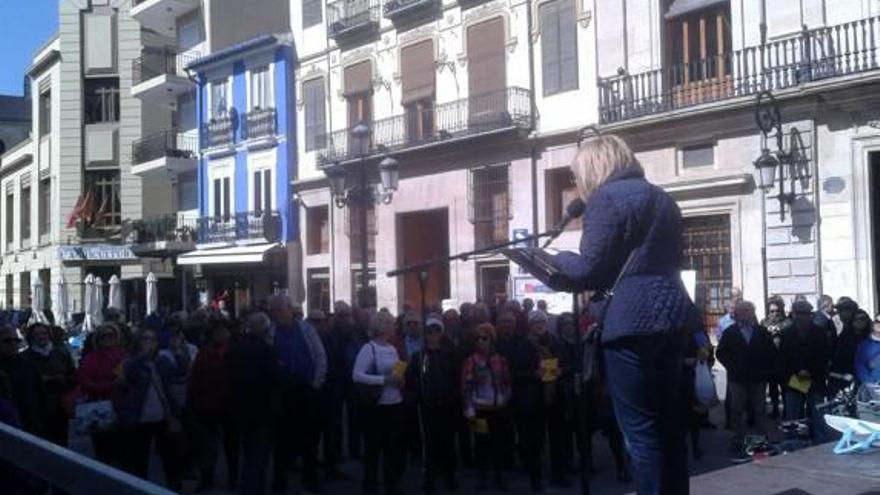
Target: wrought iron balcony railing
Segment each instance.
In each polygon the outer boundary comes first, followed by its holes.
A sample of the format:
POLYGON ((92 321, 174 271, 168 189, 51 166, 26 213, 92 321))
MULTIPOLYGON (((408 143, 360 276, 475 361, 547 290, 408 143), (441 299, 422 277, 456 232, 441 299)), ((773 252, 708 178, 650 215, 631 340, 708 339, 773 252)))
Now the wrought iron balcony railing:
POLYGON ((383 7, 383 12, 386 18, 394 20, 426 11, 437 4, 437 0, 385 0, 383 7))
POLYGON ((207 217, 183 217, 173 214, 156 216, 133 222, 133 227, 137 237, 135 244, 146 244, 160 242, 200 243, 206 244, 244 240, 264 240, 268 242, 276 242, 280 239, 281 229, 281 217, 278 211, 259 211, 207 217))
POLYGON ((251 139, 255 139, 275 136, 277 132, 277 113, 275 108, 267 108, 265 109, 256 109, 246 114, 242 120, 242 127, 241 132, 243 140, 251 139))
POLYGON ((198 58, 199 54, 195 52, 178 53, 170 50, 149 50, 142 53, 141 56, 132 61, 132 73, 133 83, 136 85, 157 77, 164 75, 174 75, 182 77, 187 77, 184 69, 188 64, 198 58))
POLYGON ((268 242, 276 242, 280 239, 281 229, 281 217, 278 211, 257 211, 209 217, 202 217, 197 220, 197 241, 204 244, 242 240, 264 240, 268 242))
POLYGON ((174 129, 159 132, 133 142, 132 147, 132 159, 134 164, 143 164, 161 158, 196 159, 198 150, 196 136, 183 134, 174 129))
POLYGON ((236 121, 230 113, 224 115, 211 118, 207 123, 202 123, 201 134, 201 141, 203 149, 208 149, 226 147, 232 146, 235 142, 234 131, 234 122, 236 121))
POLYGON ((135 244, 142 244, 160 242, 179 242, 184 243, 188 242, 193 243, 197 241, 198 225, 198 219, 194 217, 182 217, 175 214, 169 214, 145 218, 133 222, 133 228, 136 235, 135 244))
POLYGON ((376 121, 369 124, 371 130, 368 138, 360 140, 353 137, 350 129, 338 131, 322 137, 319 141, 326 143, 326 148, 318 155, 322 167, 338 162, 424 145, 511 128, 528 128, 530 121, 531 100, 528 89, 512 87, 431 107, 426 107, 376 121))
POLYGON ((339 38, 359 33, 371 29, 377 28, 380 20, 380 0, 338 0, 328 4, 327 11, 328 35, 332 38, 339 38))
POLYGON ((877 50, 880 39, 880 17, 871 17, 852 22, 810 30, 805 30, 796 37, 771 42, 681 64, 667 65, 660 69, 634 74, 625 74, 599 80, 600 118, 603 123, 611 123, 737 97, 754 95, 765 89, 776 90, 794 87, 804 83, 869 71, 877 68, 880 57, 877 50))

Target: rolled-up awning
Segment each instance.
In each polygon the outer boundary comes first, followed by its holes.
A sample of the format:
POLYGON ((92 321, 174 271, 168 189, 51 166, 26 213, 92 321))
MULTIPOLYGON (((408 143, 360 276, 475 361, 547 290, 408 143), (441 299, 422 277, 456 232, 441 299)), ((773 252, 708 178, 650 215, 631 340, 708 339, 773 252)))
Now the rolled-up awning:
POLYGON ((209 249, 199 249, 182 255, 177 258, 177 265, 231 264, 256 263, 263 262, 267 254, 277 249, 280 249, 280 244, 275 243, 240 246, 223 248, 209 249))
POLYGON ((666 20, 675 18, 693 12, 716 6, 717 5, 728 4, 730 0, 675 0, 670 6, 665 15, 666 20))

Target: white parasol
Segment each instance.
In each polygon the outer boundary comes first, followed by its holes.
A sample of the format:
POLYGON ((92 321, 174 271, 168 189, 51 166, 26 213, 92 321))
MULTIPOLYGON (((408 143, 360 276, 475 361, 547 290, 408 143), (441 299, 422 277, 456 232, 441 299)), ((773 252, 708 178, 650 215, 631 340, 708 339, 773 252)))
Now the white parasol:
POLYGON ((157 278, 154 273, 150 272, 146 278, 146 316, 156 313, 158 306, 158 299, 157 278))

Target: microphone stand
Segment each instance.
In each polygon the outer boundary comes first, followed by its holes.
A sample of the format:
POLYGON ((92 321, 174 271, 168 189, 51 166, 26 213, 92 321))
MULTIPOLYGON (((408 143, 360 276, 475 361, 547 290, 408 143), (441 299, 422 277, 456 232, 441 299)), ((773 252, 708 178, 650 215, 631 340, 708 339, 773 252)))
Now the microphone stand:
MULTIPOLYGON (((421 362, 417 364, 421 373, 419 383, 421 402, 419 409, 421 422, 424 492, 428 495, 433 495, 436 471, 433 465, 433 456, 432 433, 429 410, 427 406, 427 393, 426 380, 429 364, 434 364, 428 362, 425 335, 425 325, 427 318, 426 295, 426 289, 429 273, 429 268, 439 265, 443 265, 458 260, 465 261, 472 257, 497 251, 501 249, 525 243, 533 243, 537 245, 539 239, 548 237, 555 238, 562 232, 559 228, 546 232, 532 235, 480 249, 460 253, 448 256, 433 258, 425 261, 404 266, 385 273, 389 278, 414 273, 418 274, 418 282, 422 323, 420 335, 421 349, 421 362)), ((587 476, 582 473, 582 480, 587 476)))

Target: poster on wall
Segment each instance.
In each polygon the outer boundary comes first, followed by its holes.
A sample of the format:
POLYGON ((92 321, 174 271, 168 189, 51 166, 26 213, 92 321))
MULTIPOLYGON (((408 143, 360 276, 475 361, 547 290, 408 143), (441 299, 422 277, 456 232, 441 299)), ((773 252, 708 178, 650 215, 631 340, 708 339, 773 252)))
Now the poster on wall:
POLYGON ((522 277, 514 277, 513 282, 513 298, 521 302, 525 299, 529 298, 536 302, 539 300, 546 300, 548 311, 553 314, 560 314, 566 312, 571 312, 573 307, 573 294, 555 291, 531 276, 524 276, 522 277))

